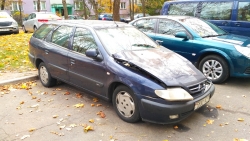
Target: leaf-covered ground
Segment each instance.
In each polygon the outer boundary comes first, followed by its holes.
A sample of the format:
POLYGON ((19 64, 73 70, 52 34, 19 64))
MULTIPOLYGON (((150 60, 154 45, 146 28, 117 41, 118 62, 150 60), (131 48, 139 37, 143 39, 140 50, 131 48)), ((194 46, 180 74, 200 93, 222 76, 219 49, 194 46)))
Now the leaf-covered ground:
POLYGON ((14 71, 21 72, 28 71, 34 68, 29 60, 28 55, 29 49, 29 45, 28 47, 29 40, 32 35, 32 33, 26 33, 20 32, 19 34, 1 35, 0 36, 0 71, 14 71))

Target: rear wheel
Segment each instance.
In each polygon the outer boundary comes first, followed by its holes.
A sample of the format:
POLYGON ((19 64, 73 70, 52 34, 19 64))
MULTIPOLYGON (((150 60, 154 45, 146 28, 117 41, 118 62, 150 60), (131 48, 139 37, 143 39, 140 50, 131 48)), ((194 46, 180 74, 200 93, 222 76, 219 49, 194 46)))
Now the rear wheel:
POLYGON ((215 55, 210 55, 205 57, 200 61, 199 65, 199 69, 208 79, 212 80, 213 83, 221 83, 225 81, 229 76, 229 68, 227 63, 222 57, 215 55))
POLYGON ((56 85, 57 80, 51 77, 51 76, 45 64, 43 63, 44 62, 40 63, 38 71, 39 71, 39 77, 41 82, 43 86, 48 87, 50 87, 56 85))
POLYGON ((121 119, 127 122, 133 123, 139 121, 140 119, 140 117, 138 105, 136 98, 134 94, 128 87, 121 85, 116 88, 113 94, 112 102, 116 112, 121 119))

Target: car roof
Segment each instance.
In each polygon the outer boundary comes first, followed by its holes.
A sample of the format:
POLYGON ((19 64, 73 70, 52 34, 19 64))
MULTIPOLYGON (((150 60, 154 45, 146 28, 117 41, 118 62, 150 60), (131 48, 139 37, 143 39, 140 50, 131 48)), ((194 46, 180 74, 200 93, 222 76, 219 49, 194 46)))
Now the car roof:
POLYGON ((56 20, 58 21, 54 21, 48 22, 48 23, 60 25, 72 25, 80 27, 81 26, 86 26, 91 27, 96 29, 101 28, 119 27, 132 27, 132 26, 123 22, 114 21, 110 21, 94 20, 81 20, 83 21, 75 20, 56 20))
POLYGON ((198 19, 195 17, 189 16, 175 15, 159 15, 157 16, 150 16, 138 18, 138 19, 151 18, 163 18, 164 19, 165 18, 173 20, 187 19, 187 18, 191 19, 189 18, 198 19))

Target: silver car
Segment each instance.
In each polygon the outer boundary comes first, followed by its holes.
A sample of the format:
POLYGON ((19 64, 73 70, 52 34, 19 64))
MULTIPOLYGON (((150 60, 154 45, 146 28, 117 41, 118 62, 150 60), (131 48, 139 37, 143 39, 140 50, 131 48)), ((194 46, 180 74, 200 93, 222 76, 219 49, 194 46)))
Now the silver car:
POLYGON ((5 11, 0 11, 0 33, 14 33, 18 34, 19 32, 19 30, 17 22, 5 11))
POLYGON ((62 18, 53 13, 49 12, 34 12, 32 13, 28 16, 28 17, 24 19, 22 27, 24 32, 26 33, 29 32, 33 32, 38 28, 44 23, 45 23, 49 21, 61 20, 62 18))

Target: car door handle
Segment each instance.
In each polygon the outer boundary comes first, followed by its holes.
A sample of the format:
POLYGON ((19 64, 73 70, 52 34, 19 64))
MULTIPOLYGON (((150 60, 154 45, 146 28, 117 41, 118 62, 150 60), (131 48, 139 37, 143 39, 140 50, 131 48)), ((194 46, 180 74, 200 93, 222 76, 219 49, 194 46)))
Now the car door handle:
POLYGON ((238 23, 235 23, 236 26, 240 26, 240 23, 236 22, 238 23))
POLYGON ((70 59, 70 62, 71 66, 75 64, 75 60, 74 59, 70 59))
POLYGON ((45 50, 45 54, 49 54, 49 51, 47 50, 45 50))

